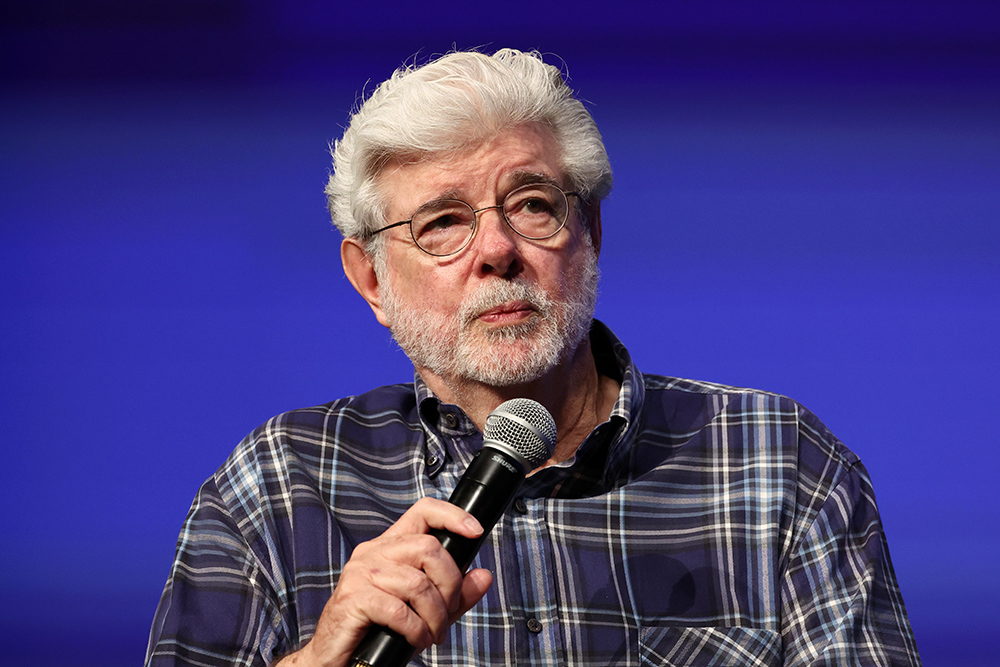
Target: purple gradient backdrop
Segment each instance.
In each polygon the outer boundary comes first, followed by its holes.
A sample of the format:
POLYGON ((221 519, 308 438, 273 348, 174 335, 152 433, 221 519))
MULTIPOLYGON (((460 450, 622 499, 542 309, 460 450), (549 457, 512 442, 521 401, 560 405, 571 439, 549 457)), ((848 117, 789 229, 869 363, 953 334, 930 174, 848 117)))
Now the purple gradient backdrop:
POLYGON ((479 9, 445 3, 339 7, 320 2, 205 0, 169 3, 34 1, 0 9, 0 152, 0 324, 3 544, 0 560, 0 627, 6 666, 137 665, 182 519, 197 488, 245 433, 272 414, 411 377, 411 369, 343 276, 321 193, 328 167, 327 148, 367 80, 380 81, 401 61, 458 47, 508 45, 559 54, 606 136, 617 184, 605 207, 602 293, 597 309, 648 371, 768 389, 793 396, 812 409, 865 461, 875 481, 892 555, 926 665, 995 665, 994 637, 1000 632, 996 482, 998 466, 995 395, 1000 329, 1000 11, 988 2, 839 2, 805 10, 792 3, 577 3, 569 10, 519 2, 479 9))

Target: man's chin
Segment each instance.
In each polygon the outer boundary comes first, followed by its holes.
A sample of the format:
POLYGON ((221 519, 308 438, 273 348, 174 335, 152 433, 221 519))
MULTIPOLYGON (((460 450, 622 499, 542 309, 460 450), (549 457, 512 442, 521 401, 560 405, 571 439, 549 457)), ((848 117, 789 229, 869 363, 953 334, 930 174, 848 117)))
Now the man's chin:
POLYGON ((508 329, 502 335, 491 332, 489 336, 467 338, 457 351, 457 365, 465 378, 493 386, 510 386, 534 381, 542 376, 559 362, 559 350, 554 349, 553 342, 538 336, 528 335, 523 332, 512 332, 508 329))
POLYGON ((541 378, 552 366, 538 363, 537 359, 515 361, 507 360, 497 363, 485 363, 481 361, 466 368, 463 374, 464 379, 492 387, 508 387, 527 384, 541 378))

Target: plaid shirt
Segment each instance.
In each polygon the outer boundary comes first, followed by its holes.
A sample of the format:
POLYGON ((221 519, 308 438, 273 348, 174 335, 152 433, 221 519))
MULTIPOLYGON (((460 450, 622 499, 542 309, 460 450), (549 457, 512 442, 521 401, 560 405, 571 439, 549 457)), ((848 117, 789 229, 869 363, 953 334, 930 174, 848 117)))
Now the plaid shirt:
MULTIPOLYGON (((620 380, 622 388, 611 417, 586 439, 571 460, 535 473, 487 540, 473 565, 493 571, 495 582, 483 600, 451 628, 448 641, 418 654, 413 663, 424 665, 574 665, 919 665, 919 658, 892 569, 869 478, 860 461, 810 413, 788 398, 771 394, 638 373, 625 349, 604 326, 596 322, 591 336, 600 370, 620 380)), ((153 623, 147 665, 266 665, 309 640, 354 546, 379 535, 422 495, 447 499, 483 439, 458 406, 440 403, 417 377, 414 383, 379 388, 366 394, 276 416, 249 435, 198 493, 179 537, 176 559, 153 623)))

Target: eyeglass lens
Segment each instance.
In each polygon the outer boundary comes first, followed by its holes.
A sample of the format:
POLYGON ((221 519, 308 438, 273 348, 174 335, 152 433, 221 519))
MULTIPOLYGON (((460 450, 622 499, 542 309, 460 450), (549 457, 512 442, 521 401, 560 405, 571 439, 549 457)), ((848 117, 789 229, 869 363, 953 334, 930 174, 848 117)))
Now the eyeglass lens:
MULTIPOLYGON (((466 245, 474 233, 477 213, 472 206, 459 200, 442 200, 426 204, 415 212, 411 221, 411 228, 414 240, 424 251, 435 255, 447 255, 457 252, 466 245)), ((519 234, 530 239, 543 239, 554 235, 566 221, 568 207, 566 196, 558 187, 547 184, 531 184, 511 191, 505 198, 502 206, 504 215, 511 227, 519 234)))

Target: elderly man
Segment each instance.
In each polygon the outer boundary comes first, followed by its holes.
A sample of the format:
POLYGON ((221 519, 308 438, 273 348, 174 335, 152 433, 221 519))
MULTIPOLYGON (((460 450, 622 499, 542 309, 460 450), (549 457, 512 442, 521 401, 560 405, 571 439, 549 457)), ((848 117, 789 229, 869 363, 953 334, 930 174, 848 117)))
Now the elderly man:
POLYGON ((251 433, 199 492, 181 534, 175 563, 154 621, 147 661, 153 665, 345 665, 372 626, 388 626, 417 650, 416 663, 431 665, 918 665, 919 659, 894 576, 868 476, 858 459, 809 412, 782 396, 640 373, 622 344, 593 316, 602 233, 600 203, 612 187, 610 168, 598 129, 557 71, 534 54, 503 50, 493 55, 454 52, 419 68, 400 69, 360 107, 337 146, 327 195, 334 222, 343 234, 342 262, 350 281, 415 365, 414 381, 278 416, 251 433), (530 397, 548 408, 559 430, 554 453, 524 484, 517 499, 485 541, 470 571, 463 573, 429 530, 441 528, 472 539, 484 531, 472 515, 446 501, 483 441, 485 419, 503 400, 530 397))

